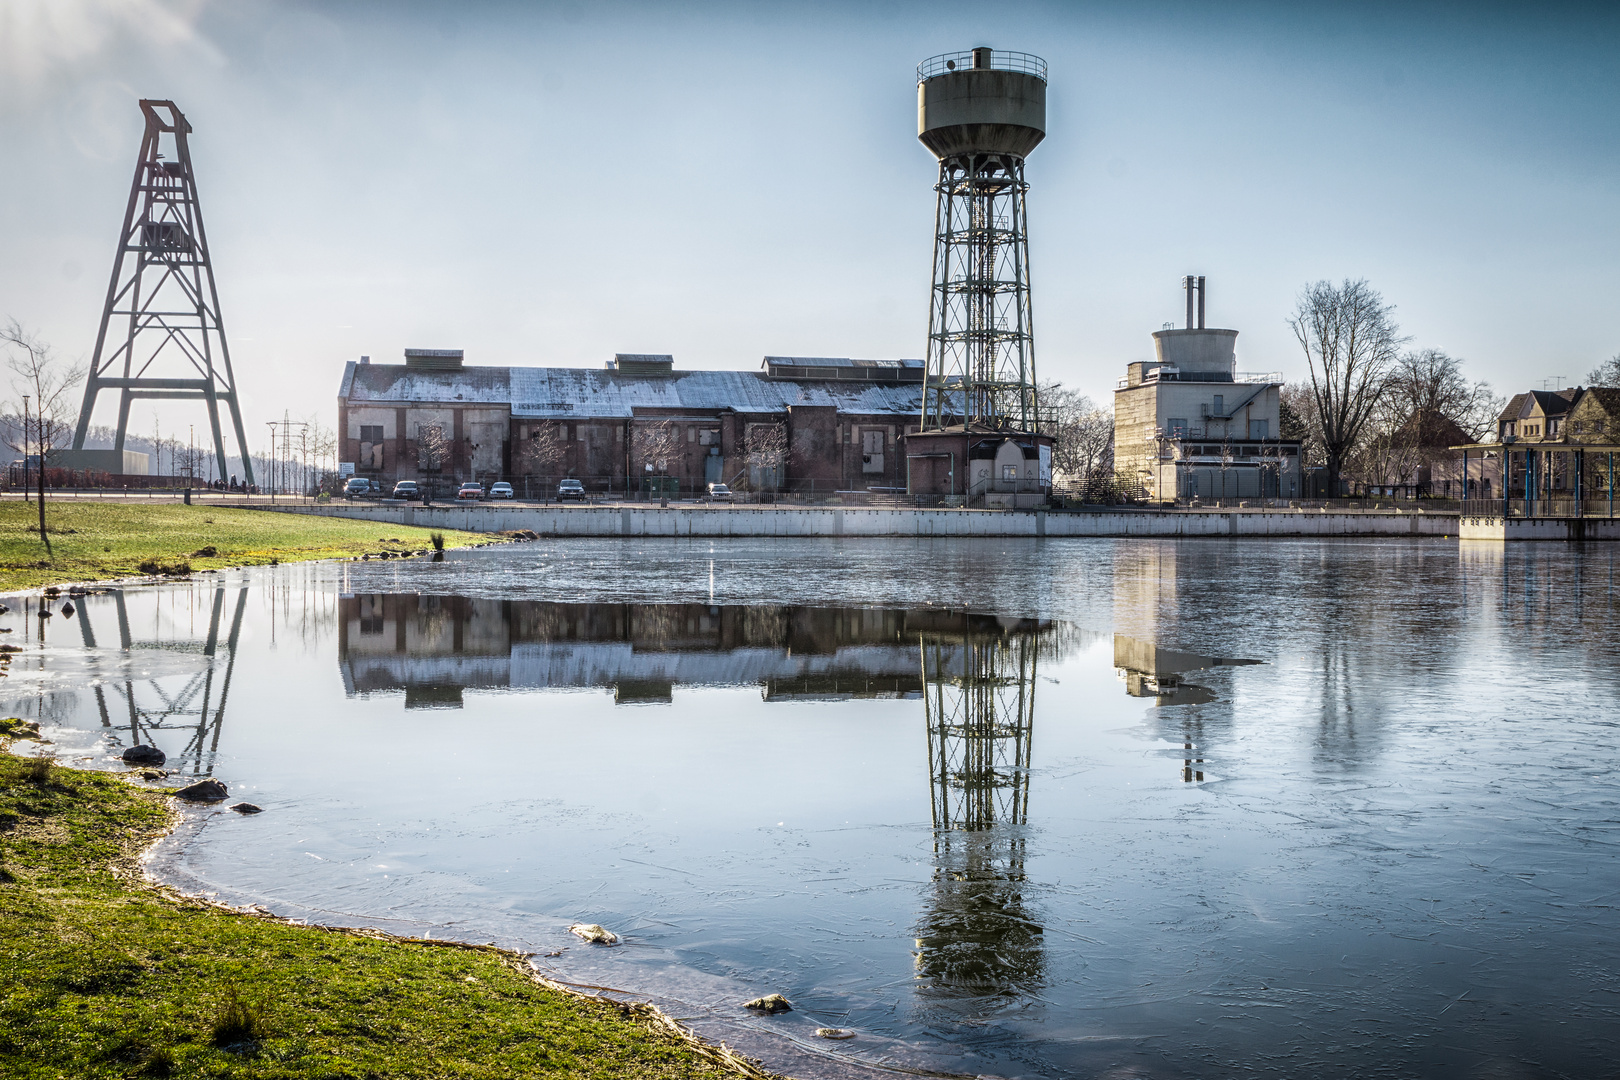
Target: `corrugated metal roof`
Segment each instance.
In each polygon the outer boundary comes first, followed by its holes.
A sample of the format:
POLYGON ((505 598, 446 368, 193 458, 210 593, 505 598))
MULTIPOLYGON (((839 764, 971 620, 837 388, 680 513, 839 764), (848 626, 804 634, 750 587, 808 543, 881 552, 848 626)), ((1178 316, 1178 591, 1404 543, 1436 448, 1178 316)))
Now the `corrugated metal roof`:
POLYGON ((578 417, 629 418, 639 410, 779 412, 790 406, 832 407, 841 413, 911 415, 921 412, 922 386, 918 383, 894 385, 840 380, 795 381, 769 377, 757 372, 719 371, 679 371, 663 376, 641 376, 594 368, 469 367, 458 371, 428 371, 393 365, 350 365, 346 366, 342 392, 351 405, 366 402, 454 402, 510 405, 513 417, 538 419, 578 417))

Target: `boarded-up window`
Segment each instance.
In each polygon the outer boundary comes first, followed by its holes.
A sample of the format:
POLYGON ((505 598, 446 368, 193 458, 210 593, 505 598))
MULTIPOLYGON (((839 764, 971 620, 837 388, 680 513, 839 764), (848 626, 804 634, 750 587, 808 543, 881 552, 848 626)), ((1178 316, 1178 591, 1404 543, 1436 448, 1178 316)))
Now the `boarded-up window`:
POLYGON ((381 470, 383 466, 383 427, 379 425, 361 425, 360 430, 360 451, 357 467, 364 470, 381 470))

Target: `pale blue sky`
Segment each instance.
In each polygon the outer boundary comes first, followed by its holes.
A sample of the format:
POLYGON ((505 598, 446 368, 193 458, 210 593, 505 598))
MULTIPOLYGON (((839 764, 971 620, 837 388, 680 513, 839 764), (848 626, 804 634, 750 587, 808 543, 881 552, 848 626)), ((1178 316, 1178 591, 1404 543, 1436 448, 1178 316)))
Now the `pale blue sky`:
POLYGON ((1181 316, 1180 275, 1208 275, 1211 325, 1238 328, 1241 368, 1304 374, 1285 319, 1302 284, 1317 277, 1366 277, 1388 297, 1415 345, 1445 348, 1505 391, 1579 376, 1620 349, 1620 9, 1613 5, 1345 4, 1028 3, 574 4, 0 0, 0 137, 7 149, 1 204, 0 312, 32 324, 69 356, 89 357, 141 126, 136 97, 173 97, 194 124, 193 154, 250 431, 284 408, 330 421, 342 362, 362 354, 397 361, 404 346, 465 348, 469 363, 599 365, 615 351, 673 352, 680 367, 757 367, 763 354, 922 356, 926 320, 935 163, 915 139, 915 64, 928 55, 980 45, 1039 53, 1050 63, 1049 135, 1027 167, 1039 371, 1106 400, 1125 363, 1148 355, 1151 331, 1181 316))

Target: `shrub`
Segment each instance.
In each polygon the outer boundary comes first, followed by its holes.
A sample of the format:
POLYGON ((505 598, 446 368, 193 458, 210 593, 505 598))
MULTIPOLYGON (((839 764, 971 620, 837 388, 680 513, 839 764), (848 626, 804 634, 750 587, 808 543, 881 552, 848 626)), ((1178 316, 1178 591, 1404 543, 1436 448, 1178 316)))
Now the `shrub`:
POLYGON ((187 576, 191 574, 192 570, 188 561, 179 561, 172 563, 166 563, 156 558, 149 558, 138 564, 138 568, 142 573, 150 575, 173 576, 187 576))
POLYGON ((430 540, 435 551, 442 552, 444 549, 444 537, 442 532, 435 531, 430 534, 430 540))
POLYGON ((29 759, 25 774, 26 779, 31 783, 43 786, 50 782, 53 768, 55 763, 53 758, 46 756, 37 756, 29 759))
POLYGON ((264 1038, 268 1030, 262 1007, 243 1000, 234 986, 229 989, 212 1025, 212 1037, 215 1045, 224 1046, 247 1042, 256 1042, 264 1038))

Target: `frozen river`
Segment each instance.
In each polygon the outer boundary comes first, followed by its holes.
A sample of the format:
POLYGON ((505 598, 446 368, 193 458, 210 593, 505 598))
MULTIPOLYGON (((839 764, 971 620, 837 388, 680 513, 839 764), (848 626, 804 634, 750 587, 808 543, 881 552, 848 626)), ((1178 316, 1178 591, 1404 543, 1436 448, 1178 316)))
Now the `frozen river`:
POLYGON ((1620 777, 1615 768, 1620 625, 1614 545, 1461 546, 1455 541, 828 541, 544 541, 425 560, 284 566, 99 594, 44 622, 15 601, 4 640, 24 647, 1 686, 7 713, 43 719, 59 756, 105 763, 136 739, 162 747, 176 772, 214 774, 267 812, 253 817, 199 809, 154 858, 155 872, 188 888, 295 917, 513 945, 556 978, 648 996, 700 1029, 797 1076, 838 1076, 870 1066, 989 1076, 1588 1076, 1612 1074, 1620 1054, 1620 777), (597 921, 624 936, 616 948, 584 945, 564 928, 597 921), (796 1011, 754 1018, 739 1003, 778 991, 796 1011), (855 1031, 844 1043, 815 1038, 819 1025, 855 1031))

